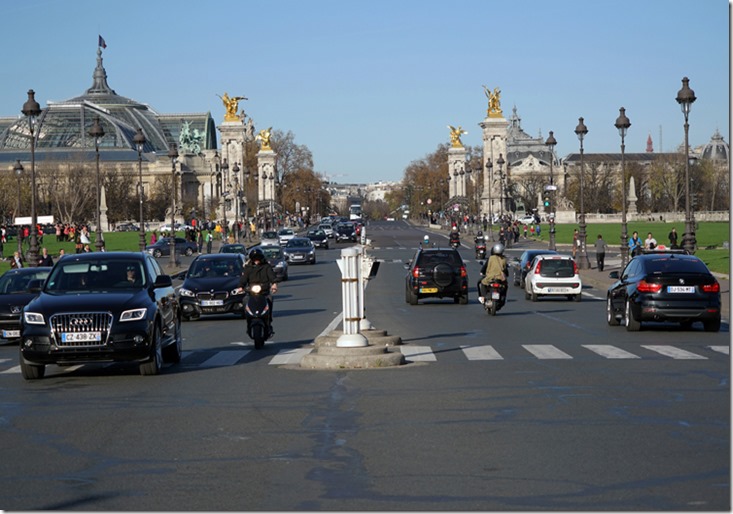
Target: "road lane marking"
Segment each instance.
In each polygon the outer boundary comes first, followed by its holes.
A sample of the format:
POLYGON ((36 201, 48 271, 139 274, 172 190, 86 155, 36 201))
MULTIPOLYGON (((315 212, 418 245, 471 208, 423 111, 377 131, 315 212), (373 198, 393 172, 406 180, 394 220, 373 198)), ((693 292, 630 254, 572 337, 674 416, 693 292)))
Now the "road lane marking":
POLYGON ((589 345, 581 345, 591 351, 608 359, 638 359, 641 357, 611 345, 595 345, 591 344, 589 345))
POLYGON ((708 346, 711 350, 728 355, 730 354, 730 347, 728 346, 719 346, 716 345, 712 346, 708 346))
POLYGON ((230 350, 226 351, 222 351, 218 352, 205 361, 198 365, 200 367, 213 367, 233 365, 250 352, 250 350, 230 350))
POLYGON ((686 360, 700 359, 707 360, 707 357, 706 357, 671 346, 661 345, 641 345, 642 347, 661 354, 676 359, 686 360))
POLYGON ((525 349, 534 355, 539 359, 572 359, 573 357, 555 347, 554 345, 522 345, 525 349))
POLYGON ((401 346, 399 347, 402 354, 405 356, 406 360, 415 361, 436 361, 437 359, 430 346, 414 346, 408 345, 406 346, 401 346))
POLYGON ((503 360, 503 357, 490 345, 475 346, 465 345, 461 345, 461 349, 466 356, 468 360, 503 360))
POLYGON ((276 356, 272 358, 269 364, 272 365, 295 364, 299 364, 303 357, 311 352, 313 348, 296 348, 298 349, 280 350, 276 356))

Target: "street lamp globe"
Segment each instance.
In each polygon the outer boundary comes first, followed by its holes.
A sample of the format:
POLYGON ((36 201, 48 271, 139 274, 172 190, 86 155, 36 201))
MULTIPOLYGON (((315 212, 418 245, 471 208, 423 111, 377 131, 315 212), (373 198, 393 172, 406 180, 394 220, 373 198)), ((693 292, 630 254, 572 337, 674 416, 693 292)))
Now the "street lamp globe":
POLYGON ((622 268, 627 264, 629 248, 628 243, 627 218, 626 178, 625 169, 625 136, 631 124, 629 119, 625 114, 625 108, 621 107, 619 117, 616 119, 615 126, 618 130, 621 138, 621 147, 622 197, 622 229, 620 237, 621 247, 620 245, 622 261, 622 268))

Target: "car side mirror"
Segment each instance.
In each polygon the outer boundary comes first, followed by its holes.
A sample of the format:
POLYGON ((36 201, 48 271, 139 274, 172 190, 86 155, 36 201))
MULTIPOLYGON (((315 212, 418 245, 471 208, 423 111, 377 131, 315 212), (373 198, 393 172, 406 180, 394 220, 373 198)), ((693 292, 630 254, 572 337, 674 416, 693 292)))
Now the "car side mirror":
POLYGON ((180 272, 171 275, 171 279, 184 280, 188 270, 185 270, 180 272))
POLYGON ((170 275, 158 275, 154 283, 154 288, 171 287, 172 285, 172 279, 170 275))
POLYGON ((619 272, 617 271, 613 271, 609 273, 609 278, 615 279, 619 279, 619 272))
POLYGON ((31 280, 30 280, 27 287, 28 287, 28 291, 32 293, 38 293, 42 290, 43 282, 44 284, 44 279, 33 279, 31 280))

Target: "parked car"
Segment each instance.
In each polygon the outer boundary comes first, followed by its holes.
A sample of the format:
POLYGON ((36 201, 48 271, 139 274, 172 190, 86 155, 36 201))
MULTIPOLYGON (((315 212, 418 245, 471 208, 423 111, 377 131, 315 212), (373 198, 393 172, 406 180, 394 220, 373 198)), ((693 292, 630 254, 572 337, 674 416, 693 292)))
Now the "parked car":
POLYGON ((197 319, 203 315, 232 313, 244 317, 243 301, 245 297, 244 293, 235 293, 245 264, 245 256, 240 253, 219 253, 217 254, 203 254, 196 257, 192 262, 185 276, 183 283, 178 291, 178 296, 184 320, 197 319))
POLYGON ((571 256, 541 254, 534 257, 525 278, 525 298, 534 302, 541 296, 564 296, 577 302, 581 301, 582 295, 582 282, 578 272, 578 266, 571 256))
POLYGON ((519 257, 514 259, 510 262, 513 273, 513 284, 521 288, 525 287, 524 281, 532 261, 537 255, 557 255, 558 252, 551 250, 546 250, 537 249, 533 250, 525 250, 519 257))
POLYGON ((468 274, 464 263, 458 251, 452 248, 433 248, 419 248, 406 266, 408 270, 405 287, 406 302, 415 306, 421 298, 437 298, 452 297, 455 303, 468 304, 468 274))
POLYGON ((159 373, 164 362, 180 362, 182 348, 181 313, 170 275, 164 274, 156 260, 142 252, 93 252, 64 256, 56 263, 46 280, 38 296, 24 308, 21 325, 20 360, 22 376, 28 380, 44 378, 46 364, 68 365, 95 362, 137 362, 141 375, 154 375, 159 373))
POLYGON ((311 240, 306 237, 294 237, 288 241, 287 245, 283 249, 284 254, 289 264, 301 263, 316 264, 316 257, 315 248, 311 240))
MULTIPOLYGON (((179 223, 175 223, 175 230, 178 231, 195 230, 194 226, 179 223)), ((170 231, 170 223, 167 223, 160 226, 158 230, 161 233, 170 231)))
POLYGON ((675 251, 650 251, 632 258, 621 272, 613 271, 608 276, 617 280, 607 290, 607 321, 609 325, 619 325, 623 318, 627 331, 639 331, 643 322, 653 321, 662 322, 666 321, 677 322, 684 328, 689 329, 696 322, 702 322, 705 332, 716 332, 720 330, 721 320, 721 303, 719 282, 699 257, 675 251))
POLYGON ((123 223, 116 225, 115 230, 119 232, 136 232, 140 230, 139 226, 133 223, 123 223))
POLYGON ((261 250, 270 265, 272 266, 278 282, 288 280, 288 263, 282 247, 278 245, 257 245, 249 248, 248 252, 250 252, 257 248, 261 250))
POLYGON ((316 248, 321 248, 328 249, 329 245, 328 238, 326 234, 323 230, 317 228, 308 230, 306 235, 313 243, 316 248))
POLYGON ((520 225, 528 224, 526 225, 534 224, 537 220, 534 215, 530 214, 527 214, 517 219, 520 225))
POLYGON ((334 236, 337 243, 346 242, 357 242, 357 236, 354 223, 342 222, 337 225, 335 236, 334 236))
MULTIPOLYGON (((147 245, 145 251, 157 258, 163 256, 170 256, 170 238, 160 238, 155 244, 147 245)), ((176 254, 190 256, 197 252, 198 248, 197 244, 180 237, 175 237, 175 250, 176 254)))
POLYGON ((31 267, 7 270, 0 278, 0 342, 17 341, 20 337, 21 314, 24 307, 34 298, 38 295, 43 282, 50 272, 51 267, 31 267))
POLYGON ((278 241, 280 245, 285 246, 289 240, 296 236, 293 230, 288 228, 283 228, 278 231, 278 241))
POLYGON ((276 231, 264 231, 260 237, 260 244, 265 245, 279 245, 280 243, 279 237, 276 231))
POLYGON ((220 246, 219 253, 239 253, 243 255, 247 255, 247 250, 244 244, 237 243, 232 243, 226 244, 220 246))

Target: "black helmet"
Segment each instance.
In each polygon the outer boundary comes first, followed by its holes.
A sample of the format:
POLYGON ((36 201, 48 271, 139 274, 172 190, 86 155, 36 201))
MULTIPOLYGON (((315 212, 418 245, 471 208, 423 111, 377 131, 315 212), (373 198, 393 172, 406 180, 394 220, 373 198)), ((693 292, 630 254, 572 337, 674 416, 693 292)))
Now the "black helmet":
POLYGON ((249 254, 250 259, 253 261, 258 261, 258 260, 263 262, 265 261, 265 257, 263 252, 259 249, 253 249, 249 254))

